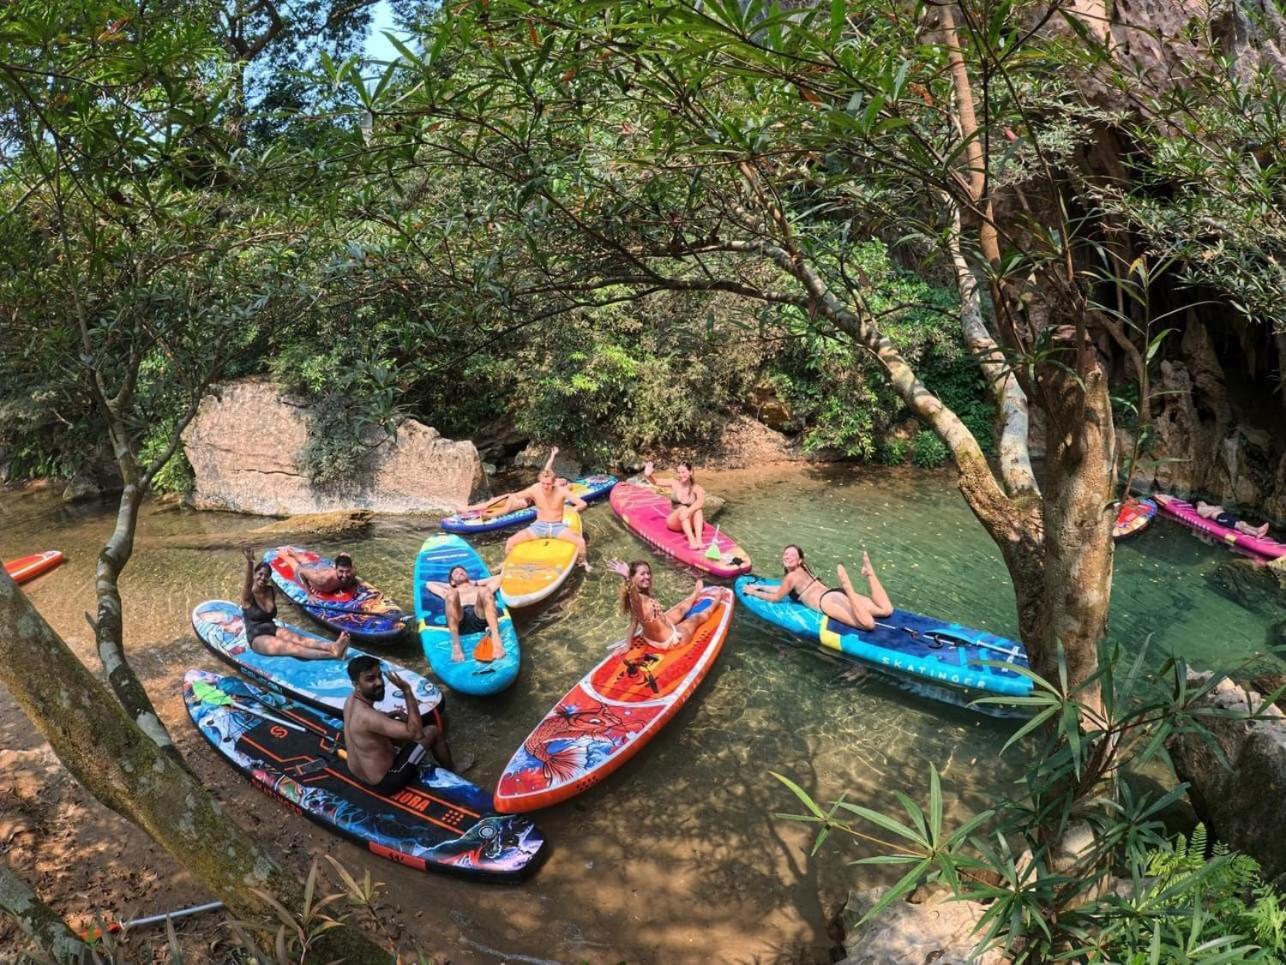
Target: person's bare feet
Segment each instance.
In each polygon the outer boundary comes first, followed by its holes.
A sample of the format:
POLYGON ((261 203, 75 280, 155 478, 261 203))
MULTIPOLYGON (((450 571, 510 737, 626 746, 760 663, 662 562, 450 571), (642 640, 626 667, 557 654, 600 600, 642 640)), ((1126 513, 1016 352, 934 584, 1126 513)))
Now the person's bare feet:
POLYGON ((1263 538, 1267 535, 1269 528, 1269 523, 1264 523, 1261 527, 1257 528, 1254 535, 1259 538, 1263 538))
POLYGON ((862 575, 869 580, 874 574, 873 568, 868 554, 865 550, 863 553, 863 561, 861 571, 862 575))
POLYGON ((341 659, 345 654, 351 642, 351 638, 349 633, 346 631, 340 634, 333 647, 332 654, 335 659, 341 659))
POLYGON ((591 566, 586 558, 578 561, 580 566, 583 568, 584 572, 588 573, 591 572, 591 566))
POLYGON ((459 640, 454 640, 452 645, 451 662, 456 663, 462 662, 466 659, 460 643, 459 640))
POLYGON ((836 570, 838 582, 845 591, 850 591, 853 589, 851 580, 847 573, 846 569, 841 563, 836 570))

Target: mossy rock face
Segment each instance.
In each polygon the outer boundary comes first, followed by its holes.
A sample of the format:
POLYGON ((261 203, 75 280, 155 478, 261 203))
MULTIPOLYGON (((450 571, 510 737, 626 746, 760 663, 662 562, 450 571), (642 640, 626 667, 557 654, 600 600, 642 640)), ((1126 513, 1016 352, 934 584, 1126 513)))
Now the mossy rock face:
POLYGON ((1205 575, 1205 579, 1216 592, 1235 603, 1253 611, 1286 619, 1286 598, 1283 594, 1277 573, 1268 567, 1238 558, 1232 558, 1221 563, 1205 575))

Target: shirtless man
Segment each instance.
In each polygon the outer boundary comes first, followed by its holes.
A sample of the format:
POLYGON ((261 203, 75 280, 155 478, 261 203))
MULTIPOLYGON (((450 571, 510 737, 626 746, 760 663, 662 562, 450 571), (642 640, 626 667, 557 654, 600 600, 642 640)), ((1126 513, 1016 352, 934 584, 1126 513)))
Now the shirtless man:
POLYGON ((588 573, 590 569, 587 559, 587 544, 581 535, 571 531, 563 521, 565 504, 569 503, 578 511, 583 511, 587 506, 586 502, 573 494, 566 483, 559 485, 552 467, 559 448, 554 447, 545 466, 539 473, 537 483, 521 491, 517 495, 530 497, 537 510, 537 519, 528 527, 516 533, 507 540, 505 548, 506 557, 516 545, 535 539, 556 538, 570 542, 578 548, 577 561, 588 573))
POLYGON ((1225 510, 1222 505, 1213 505, 1198 499, 1195 507, 1199 515, 1203 518, 1210 519, 1222 526, 1234 529, 1239 532, 1262 539, 1267 536, 1270 525, 1266 522, 1260 526, 1256 527, 1241 520, 1225 510))
POLYGON ((387 796, 396 793, 417 775, 417 765, 427 750, 446 770, 454 770, 454 763, 446 739, 437 725, 423 723, 412 687, 393 671, 387 673, 388 681, 402 693, 406 709, 396 718, 377 711, 374 705, 384 698, 385 688, 378 660, 367 654, 350 660, 347 671, 356 688, 343 705, 344 739, 349 771, 379 794, 387 796), (394 742, 406 742, 397 748, 394 742))
POLYGON ((671 650, 689 643, 698 627, 709 616, 705 609, 690 613, 703 589, 703 582, 698 578, 690 595, 668 610, 652 595, 652 573, 650 565, 645 561, 635 561, 627 565, 619 560, 612 560, 607 566, 624 579, 620 594, 621 613, 629 615, 629 627, 623 649, 629 649, 637 632, 647 644, 659 650, 671 650))
POLYGON ((498 625, 498 611, 494 594, 503 576, 500 572, 480 582, 471 580, 464 566, 454 566, 448 574, 448 582, 426 581, 427 589, 444 600, 448 627, 452 642, 452 662, 461 662, 466 658, 460 643, 461 632, 467 635, 489 630, 497 648, 492 659, 501 660, 506 653, 498 625))
POLYGON ((307 568, 297 567, 296 574, 299 581, 311 594, 326 595, 353 588, 358 583, 351 557, 347 554, 341 553, 335 557, 333 567, 317 566, 307 568))

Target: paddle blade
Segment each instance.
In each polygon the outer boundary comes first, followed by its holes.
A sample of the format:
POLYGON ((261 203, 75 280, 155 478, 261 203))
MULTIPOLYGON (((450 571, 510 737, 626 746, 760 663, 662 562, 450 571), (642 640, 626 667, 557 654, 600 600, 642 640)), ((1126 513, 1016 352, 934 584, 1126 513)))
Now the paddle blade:
POLYGON ((201 703, 216 706, 225 706, 232 703, 232 697, 218 688, 201 681, 194 681, 193 686, 193 693, 201 703))
POLYGON ((495 640, 492 635, 487 633, 480 641, 473 650, 472 658, 479 662, 492 662, 498 658, 498 648, 495 640))
POLYGON ((721 559, 721 552, 718 547, 717 540, 719 529, 716 527, 715 533, 707 550, 704 555, 706 559, 713 560, 717 560, 721 559))

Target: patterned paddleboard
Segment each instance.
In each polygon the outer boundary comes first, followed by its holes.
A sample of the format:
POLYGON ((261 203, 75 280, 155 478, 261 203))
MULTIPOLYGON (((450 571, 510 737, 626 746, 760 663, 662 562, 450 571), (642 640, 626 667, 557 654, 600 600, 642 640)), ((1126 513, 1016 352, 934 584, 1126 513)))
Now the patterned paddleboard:
POLYGON ((215 749, 257 788, 324 827, 368 848, 372 853, 422 871, 442 871, 483 879, 514 879, 533 870, 545 841, 529 818, 493 813, 487 791, 438 766, 421 765, 419 777, 392 796, 379 795, 351 774, 335 749, 340 733, 330 722, 288 699, 235 678, 192 669, 184 677, 184 700, 194 723, 215 749))
POLYGON ((717 577, 730 579, 751 571, 750 555, 725 533, 705 522, 700 549, 691 550, 683 533, 670 530, 665 523, 672 510, 671 501, 652 487, 621 483, 612 490, 609 503, 628 529, 659 552, 717 577), (712 559, 705 555, 713 540, 719 552, 718 558, 712 559))
POLYGON ((6 572, 17 584, 21 585, 55 568, 65 560, 61 551, 50 550, 16 559, 5 563, 4 568, 6 572))
POLYGON ((1153 500, 1129 498, 1122 502, 1115 521, 1112 534, 1114 539, 1121 539, 1136 534, 1148 526, 1156 515, 1158 510, 1157 505, 1153 500))
POLYGON ((435 674, 451 689, 470 694, 487 695, 508 688, 516 679, 520 664, 520 647, 512 617, 502 595, 497 593, 498 623, 506 655, 499 660, 479 661, 472 656, 485 633, 462 634, 460 639, 465 661, 452 662, 450 636, 446 620, 444 600, 426 588, 428 581, 445 583, 451 569, 458 565, 465 567, 471 579, 482 580, 491 575, 484 561, 463 539, 455 535, 438 535, 426 539, 417 557, 415 569, 415 606, 418 632, 427 659, 435 674))
MULTIPOLYGON (((466 535, 483 533, 527 524, 536 519, 537 511, 533 506, 501 515, 488 515, 486 509, 448 516, 441 521, 441 527, 445 532, 466 535)), ((617 483, 617 477, 609 474, 596 474, 577 479, 568 485, 572 493, 588 503, 603 499, 617 483)))
MULTIPOLYGON (((553 595, 566 581, 575 567, 577 551, 573 544, 561 538, 543 538, 528 541, 515 546, 504 561, 501 591, 510 607, 517 608, 532 605, 553 595)), ((565 509, 563 521, 577 535, 583 532, 580 516, 575 510, 565 509)))
POLYGON ((1194 505, 1169 495, 1156 493, 1155 500, 1165 512, 1194 530, 1209 535, 1226 546, 1236 548, 1265 559, 1274 560, 1286 554, 1286 544, 1266 537, 1257 537, 1220 524, 1214 520, 1202 517, 1194 505))
POLYGON ((371 640, 391 639, 401 634, 410 617, 380 590, 361 580, 354 589, 323 595, 310 593, 298 580, 297 569, 322 568, 333 566, 333 560, 299 546, 284 546, 265 550, 262 559, 270 565, 274 582, 287 597, 317 621, 337 632, 349 632, 353 637, 371 640))
MULTIPOLYGON (((1028 696, 1032 689, 1031 679, 1011 669, 980 665, 985 660, 1027 668, 1026 652, 1020 643, 988 633, 901 610, 879 621, 875 630, 868 631, 840 622, 787 597, 775 603, 747 593, 745 587, 757 583, 775 589, 781 582, 747 575, 734 583, 738 599, 754 615, 828 651, 916 685, 914 691, 959 705, 981 696, 1028 696)), ((1014 712, 983 703, 972 708, 984 713, 1010 715, 1014 712)))
POLYGON ((495 793, 495 809, 505 813, 521 812, 560 803, 597 784, 636 754, 683 706, 709 672, 726 639, 734 607, 734 595, 727 587, 708 587, 689 613, 705 611, 708 615, 687 645, 671 650, 657 650, 637 637, 626 652, 610 654, 574 686, 524 741, 508 763, 495 793))
MULTIPOLYGON (((346 670, 348 661, 364 653, 351 645, 342 659, 303 660, 288 656, 266 656, 251 649, 246 642, 241 607, 231 601, 211 600, 198 605, 192 612, 192 622, 197 635, 214 654, 237 669, 298 702, 332 716, 342 717, 343 704, 354 688, 346 670)), ((433 714, 442 701, 442 694, 432 682, 411 670, 386 660, 381 660, 382 667, 397 673, 413 688, 421 713, 427 717, 433 714)), ((376 707, 383 712, 404 710, 402 694, 389 685, 384 700, 376 707)), ((278 621, 278 624, 304 636, 325 639, 300 628, 278 621)))

